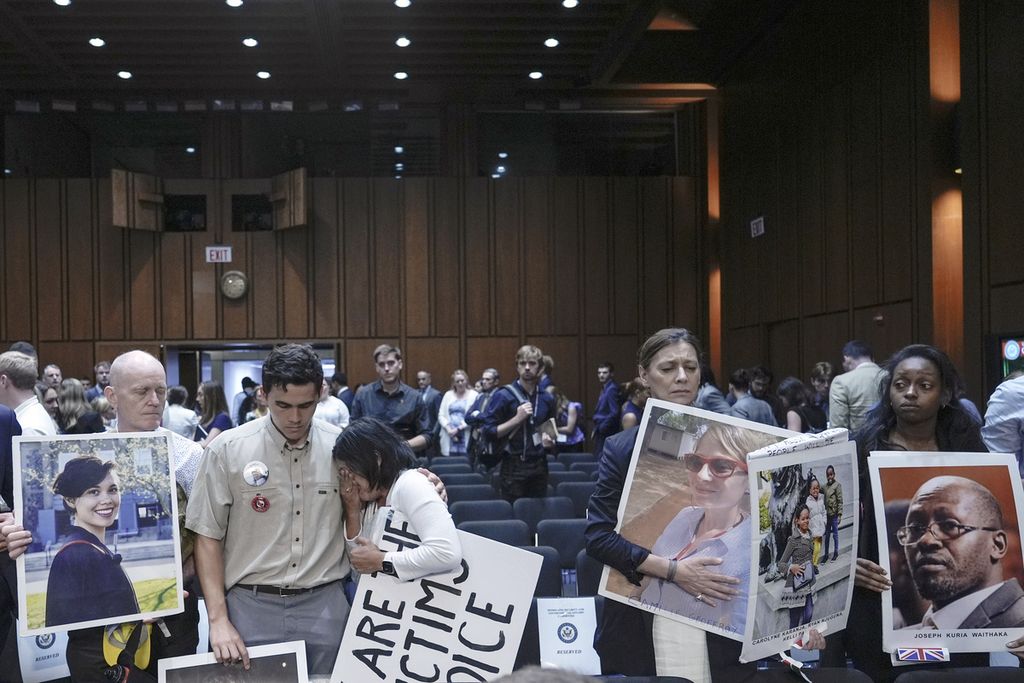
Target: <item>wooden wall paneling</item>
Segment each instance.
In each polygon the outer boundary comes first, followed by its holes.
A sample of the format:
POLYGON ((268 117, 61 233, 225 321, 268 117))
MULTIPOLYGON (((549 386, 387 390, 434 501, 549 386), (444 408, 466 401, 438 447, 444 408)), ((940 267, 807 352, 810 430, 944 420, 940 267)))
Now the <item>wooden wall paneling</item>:
POLYGON ((848 156, 846 134, 848 128, 846 88, 845 84, 833 88, 826 97, 824 105, 823 137, 824 215, 826 275, 825 290, 825 307, 829 312, 849 308, 851 297, 847 191, 848 187, 847 172, 848 156))
POLYGON ((35 307, 37 332, 39 341, 57 341, 65 338, 64 317, 67 309, 63 304, 69 276, 64 259, 63 223, 65 207, 64 202, 63 181, 56 179, 38 179, 34 183, 31 201, 34 205, 35 265, 32 271, 35 277, 35 307))
POLYGON ((912 302, 905 301, 856 310, 854 314, 854 322, 853 337, 868 342, 873 349, 876 361, 880 364, 891 355, 903 347, 918 340, 913 337, 912 302))
POLYGON ((552 329, 558 298, 552 290, 552 285, 556 263, 552 249, 553 243, 553 232, 558 226, 552 225, 551 180, 545 177, 531 177, 523 179, 520 186, 522 191, 524 259, 523 269, 524 315, 524 331, 526 335, 544 334, 552 329))
POLYGON ((482 178, 469 178, 464 181, 465 261, 466 269, 465 306, 466 310, 465 329, 467 336, 485 336, 492 333, 493 308, 491 304, 494 287, 495 268, 491 250, 491 211, 492 185, 489 180, 482 178))
POLYGON ((369 201, 370 181, 366 179, 347 178, 339 180, 341 213, 342 251, 344 258, 342 269, 343 326, 341 337, 366 337, 370 335, 370 327, 372 300, 370 294, 370 277, 371 251, 369 201))
POLYGON ((309 274, 312 290, 313 317, 311 335, 318 338, 337 338, 341 336, 341 322, 344 318, 344 288, 340 271, 344 264, 343 232, 341 216, 339 210, 339 181, 334 178, 313 178, 310 185, 312 213, 310 226, 313 248, 313 266, 309 274))
POLYGON ((313 304, 317 287, 322 284, 315 281, 309 253, 312 228, 307 226, 275 233, 281 258, 281 268, 283 335, 286 340, 302 340, 312 336, 310 321, 310 309, 313 304))
MULTIPOLYGON (((755 185, 758 204, 751 217, 763 216, 765 223, 765 234, 751 240, 758 257, 754 272, 759 284, 756 295, 759 302, 758 320, 763 321, 774 321, 786 317, 782 310, 785 293, 782 280, 779 276, 784 270, 786 260, 784 234, 787 229, 780 208, 779 150, 780 146, 779 133, 776 122, 769 120, 759 122, 759 135, 766 143, 750 161, 752 170, 758 173, 759 179, 755 185)), ((747 225, 748 236, 750 228, 748 218, 747 225)))
MULTIPOLYGON (((551 377, 554 384, 572 400, 583 401, 583 377, 589 372, 596 372, 596 368, 592 369, 584 367, 584 355, 580 353, 579 339, 575 336, 546 336, 528 338, 527 343, 536 345, 553 358, 555 367, 551 377)), ((631 372, 630 367, 622 367, 624 377, 631 372)))
POLYGON ((726 348, 725 353, 726 360, 723 364, 723 375, 718 384, 723 390, 727 388, 729 375, 738 368, 749 368, 764 363, 766 356, 764 352, 762 325, 749 325, 729 329, 723 340, 726 348))
POLYGON ((471 263, 463 257, 463 228, 459 194, 460 184, 457 178, 435 178, 432 186, 433 208, 431 219, 434 252, 431 278, 433 297, 433 333, 440 336, 458 337, 462 331, 461 319, 466 287, 480 279, 485 279, 487 275, 482 263, 471 263))
MULTIPOLYGON (((224 339, 248 339, 252 334, 251 289, 256 286, 256 281, 260 274, 250 269, 249 247, 251 236, 261 233, 235 232, 233 228, 232 203, 232 195, 252 195, 267 193, 270 185, 264 180, 252 180, 226 179, 219 182, 219 212, 217 244, 232 247, 232 262, 216 266, 218 299, 220 304, 221 318, 220 337, 224 339), (240 299, 232 300, 220 294, 220 279, 227 271, 238 270, 249 276, 250 292, 240 299)), ((166 234, 162 247, 166 248, 170 245, 166 234)))
POLYGON ((46 365, 54 363, 60 366, 63 378, 93 378, 93 368, 99 358, 94 356, 94 344, 90 341, 78 341, 74 342, 52 340, 48 341, 40 340, 37 348, 40 374, 46 365))
POLYGON ((192 264, 190 256, 192 252, 191 246, 192 238, 188 233, 163 233, 160 238, 160 296, 157 309, 161 325, 161 338, 171 340, 183 340, 189 338, 191 304, 190 287, 192 264))
POLYGON ((128 301, 125 269, 127 230, 114 227, 111 222, 112 198, 110 193, 103 191, 102 186, 96 195, 98 214, 96 233, 98 246, 97 266, 99 277, 98 291, 99 297, 95 307, 99 317, 99 340, 121 340, 127 338, 126 314, 128 301))
POLYGON ((597 336, 589 336, 586 341, 586 347, 584 353, 583 380, 582 395, 575 398, 583 403, 586 413, 589 417, 594 411, 601 388, 597 378, 597 366, 604 362, 611 362, 616 369, 615 380, 620 383, 632 379, 636 372, 636 355, 639 344, 635 335, 597 336))
POLYGON ((610 333, 610 298, 612 294, 610 273, 614 272, 614 260, 610 254, 609 180, 604 178, 583 178, 582 183, 582 214, 584 246, 582 267, 584 271, 582 296, 584 309, 585 331, 586 335, 597 335, 610 333))
POLYGON ((510 383, 517 378, 515 355, 521 343, 518 337, 468 337, 466 341, 466 369, 474 381, 479 378, 485 368, 493 367, 499 371, 501 384, 510 383))
POLYGON ((768 343, 768 349, 763 361, 773 371, 775 387, 787 376, 795 376, 809 382, 805 377, 809 372, 802 367, 800 360, 801 339, 800 330, 801 326, 799 319, 790 319, 769 324, 767 329, 768 343))
POLYGON ((551 295, 557 302, 553 327, 554 333, 560 335, 579 334, 581 326, 580 260, 581 232, 579 211, 580 183, 579 179, 558 177, 553 180, 552 204, 555 270, 551 282, 551 295))
POLYGON ((6 335, 9 340, 31 340, 34 336, 33 318, 38 310, 33 299, 32 286, 34 267, 33 259, 31 195, 31 181, 24 179, 6 179, 4 183, 4 201, 3 212, 5 235, 3 258, 5 265, 4 295, 6 315, 6 335))
POLYGON ((796 136, 792 122, 785 122, 779 131, 776 208, 773 219, 766 229, 773 242, 774 271, 766 274, 766 280, 774 282, 770 296, 774 301, 772 318, 776 320, 786 320, 800 315, 799 278, 796 273, 806 260, 801 239, 800 208, 801 180, 800 149, 794 144, 796 136))
POLYGON ((607 274, 610 289, 608 302, 611 331, 616 334, 636 334, 638 327, 650 328, 650 319, 664 319, 669 300, 667 295, 671 279, 667 266, 673 252, 673 240, 667 228, 667 211, 666 182, 664 178, 620 178, 610 178, 610 237, 611 250, 607 274), (651 296, 651 285, 659 290, 657 295, 651 296))
POLYGON ((402 181, 389 178, 372 179, 373 203, 371 211, 374 267, 373 274, 374 289, 371 293, 373 328, 373 337, 398 337, 401 333, 401 308, 403 270, 402 265, 404 258, 402 236, 402 201, 401 197, 402 181))
POLYGON ((8 266, 8 256, 11 252, 7 245, 7 227, 5 201, 7 187, 5 179, 0 179, 0 282, 4 283, 3 291, 0 291, 0 332, 0 340, 11 340, 7 333, 8 325, 8 317, 12 308, 7 298, 7 284, 14 279, 14 275, 8 266))
POLYGON ((1024 330, 1024 308, 1021 304, 1024 299, 1024 282, 1010 285, 992 287, 989 292, 990 328, 992 333, 998 335, 1016 334, 1024 330))
POLYGON ((432 207, 432 189, 428 178, 410 178, 402 181, 403 191, 403 214, 402 235, 404 254, 400 266, 404 271, 404 297, 405 333, 411 337, 424 337, 431 334, 432 304, 436 299, 431 286, 431 275, 434 248, 429 219, 432 207))
POLYGON ((844 312, 802 317, 800 323, 801 353, 800 378, 809 385, 810 379, 810 372, 814 364, 820 361, 827 361, 832 364, 834 374, 842 373, 842 346, 852 338, 848 332, 848 315, 844 312))
POLYGON ((499 336, 515 336, 521 334, 521 315, 524 310, 530 311, 536 302, 524 301, 522 225, 523 183, 521 179, 503 179, 496 182, 492 181, 494 202, 493 234, 495 259, 494 276, 494 298, 495 334, 499 336))
MULTIPOLYGON (((176 179, 165 181, 165 191, 169 194, 205 194, 207 203, 206 231, 188 233, 191 264, 191 338, 199 340, 218 339, 223 333, 223 321, 219 283, 220 271, 216 264, 205 263, 205 247, 218 244, 224 232, 222 212, 217 210, 220 205, 221 193, 216 181, 207 179, 176 179)), ((278 269, 275 263, 267 273, 276 273, 278 269)))
MULTIPOLYGON (((279 313, 280 284, 278 251, 279 237, 283 233, 269 232, 252 233, 248 240, 253 275, 250 279, 250 293, 246 296, 252 301, 250 310, 252 335, 257 339, 279 340, 284 338, 283 329, 279 313)), ((286 231, 284 235, 290 235, 291 231, 286 231)))
POLYGON ((822 143, 822 134, 824 123, 820 116, 821 105, 809 106, 810 112, 796 112, 798 125, 796 130, 800 138, 792 143, 796 150, 799 167, 794 181, 801 187, 797 195, 798 207, 798 227, 801 250, 800 264, 794 282, 798 282, 798 293, 802 314, 807 315, 819 314, 825 310, 825 286, 831 269, 825 259, 824 185, 821 170, 823 162, 822 143))
POLYGON ((67 212, 66 253, 69 282, 65 307, 68 317, 67 337, 71 340, 85 340, 92 341, 95 337, 95 277, 94 254, 95 216, 93 193, 96 187, 90 179, 68 179, 66 183, 67 212))
MULTIPOLYGON (((451 375, 454 370, 460 368, 459 341, 458 337, 430 337, 426 338, 408 338, 403 351, 405 373, 411 386, 416 387, 416 373, 420 370, 426 370, 432 374, 432 386, 443 393, 451 388, 451 375)), ((468 368, 464 368, 470 375, 470 386, 475 380, 468 368)))
MULTIPOLYGON (((370 339, 347 339, 345 345, 344 366, 349 382, 349 386, 355 389, 358 385, 370 383, 378 380, 372 355, 373 351, 378 345, 386 343, 397 344, 397 339, 380 339, 372 338, 370 339)), ((409 374, 409 368, 405 366, 402 381, 406 381, 404 375, 409 374)), ((415 385, 415 370, 412 376, 415 385)))
POLYGON ((156 315, 158 310, 161 292, 157 262, 159 253, 159 242, 163 233, 137 230, 128 231, 128 271, 129 277, 128 300, 129 320, 128 339, 149 340, 159 338, 156 315))
POLYGON ((882 300, 880 270, 879 193, 880 170, 879 163, 879 128, 877 63, 873 61, 870 67, 853 76, 849 100, 849 207, 851 244, 850 257, 854 283, 852 301, 854 306, 872 305, 882 300))
MULTIPOLYGON (((705 328, 705 302, 707 297, 706 278, 708 274, 705 265, 707 258, 702 246, 700 235, 702 223, 700 216, 699 183, 696 178, 669 178, 671 186, 671 230, 674 247, 670 262, 670 271, 672 276, 670 280, 671 304, 665 326, 689 326, 703 335, 705 328)), ((640 329, 640 337, 644 338, 654 329, 640 329)))

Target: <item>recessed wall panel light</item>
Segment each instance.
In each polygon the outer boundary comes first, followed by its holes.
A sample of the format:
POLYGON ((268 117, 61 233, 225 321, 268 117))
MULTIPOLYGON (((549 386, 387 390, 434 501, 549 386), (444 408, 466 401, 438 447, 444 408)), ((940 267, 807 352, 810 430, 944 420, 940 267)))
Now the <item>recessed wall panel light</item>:
POLYGON ((403 71, 399 71, 394 73, 394 78, 400 80, 404 80, 408 78, 408 73, 403 71))
POLYGON ((71 4, 71 0, 53 0, 55 5, 61 6, 63 7, 68 6, 71 4))
POLYGON ((88 40, 90 45, 97 48, 105 46, 106 44, 105 40, 99 37, 93 37, 88 40))
POLYGON ((543 73, 539 71, 533 71, 529 73, 529 78, 534 80, 538 80, 542 78, 543 78, 543 73))
POLYGON ((395 146, 393 151, 397 154, 403 154, 404 152, 404 147, 402 146, 395 146))
POLYGON ((117 72, 117 76, 122 79, 127 80, 132 78, 133 76, 132 72, 126 70, 122 70, 117 72))
POLYGON ((241 7, 243 4, 243 0, 225 0, 226 4, 230 7, 235 8, 241 7))
POLYGON ((501 159, 505 159, 508 157, 508 153, 503 151, 498 153, 497 157, 501 159))
POLYGON ((258 78, 265 80, 270 78, 272 74, 268 71, 258 71, 257 74, 258 78))
POLYGON ((563 7, 570 9, 576 8, 579 4, 579 0, 562 0, 563 7))
POLYGON ((396 39, 395 43, 398 47, 403 48, 407 47, 411 44, 411 40, 405 36, 401 36, 396 39))
POLYGON ((408 8, 411 4, 411 0, 394 0, 395 5, 400 8, 408 8))
POLYGON ((492 173, 491 176, 493 179, 497 179, 502 177, 500 174, 496 173, 492 173))
POLYGON ((553 37, 549 37, 544 41, 544 45, 549 48, 556 48, 559 44, 559 40, 553 37))
POLYGON ((193 146, 189 146, 185 148, 186 153, 189 154, 195 154, 197 149, 193 146))
POLYGON ((504 165, 500 165, 496 167, 496 172, 500 174, 500 173, 504 173, 506 172, 506 168, 504 165))
POLYGON ((252 48, 258 46, 259 43, 258 40, 252 37, 246 37, 242 39, 242 44, 246 47, 252 48))

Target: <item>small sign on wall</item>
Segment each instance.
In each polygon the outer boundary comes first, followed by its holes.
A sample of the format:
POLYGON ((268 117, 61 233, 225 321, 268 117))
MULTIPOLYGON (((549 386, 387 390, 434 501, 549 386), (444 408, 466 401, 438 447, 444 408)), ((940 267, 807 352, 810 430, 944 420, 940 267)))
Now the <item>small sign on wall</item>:
POLYGON ((232 246, 207 246, 205 249, 206 263, 232 263, 232 246))
POLYGON ((764 216, 760 216, 750 221, 751 237, 754 238, 764 235, 765 231, 764 220, 764 216))

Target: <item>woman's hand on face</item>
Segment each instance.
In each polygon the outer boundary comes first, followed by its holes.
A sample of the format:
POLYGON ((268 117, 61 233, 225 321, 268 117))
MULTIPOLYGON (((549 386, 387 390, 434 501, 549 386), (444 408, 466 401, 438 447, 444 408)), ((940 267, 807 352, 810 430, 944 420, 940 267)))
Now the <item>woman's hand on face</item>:
POLYGON ((356 547, 350 550, 349 556, 352 565, 360 574, 367 574, 378 571, 381 569, 385 553, 378 548, 366 538, 360 536, 355 539, 356 547))
POLYGON ((339 469, 340 493, 344 508, 348 510, 358 509, 362 504, 359 495, 359 489, 350 470, 346 468, 339 469))
POLYGON ((879 565, 869 560, 862 558, 857 558, 857 562, 855 580, 855 586, 868 589, 879 593, 889 589, 892 585, 891 580, 887 577, 884 569, 879 565))
POLYGON ((711 607, 717 607, 717 600, 729 601, 740 593, 733 587, 740 583, 738 578, 719 573, 713 568, 723 563, 722 558, 712 557, 693 557, 678 561, 676 575, 673 581, 687 592, 696 597, 700 595, 703 601, 711 607))

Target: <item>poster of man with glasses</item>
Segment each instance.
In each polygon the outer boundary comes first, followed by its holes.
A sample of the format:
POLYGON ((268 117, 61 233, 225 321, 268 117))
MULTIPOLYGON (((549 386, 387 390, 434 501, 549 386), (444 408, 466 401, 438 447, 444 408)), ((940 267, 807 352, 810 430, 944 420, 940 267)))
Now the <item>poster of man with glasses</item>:
POLYGON ((1019 523, 1024 498, 1015 460, 1012 455, 988 454, 885 453, 876 451, 868 461, 875 504, 881 564, 893 581, 893 589, 882 593, 884 650, 891 652, 896 648, 946 648, 951 652, 982 652, 1003 650, 1007 642, 1024 634, 1024 568, 1019 523))

